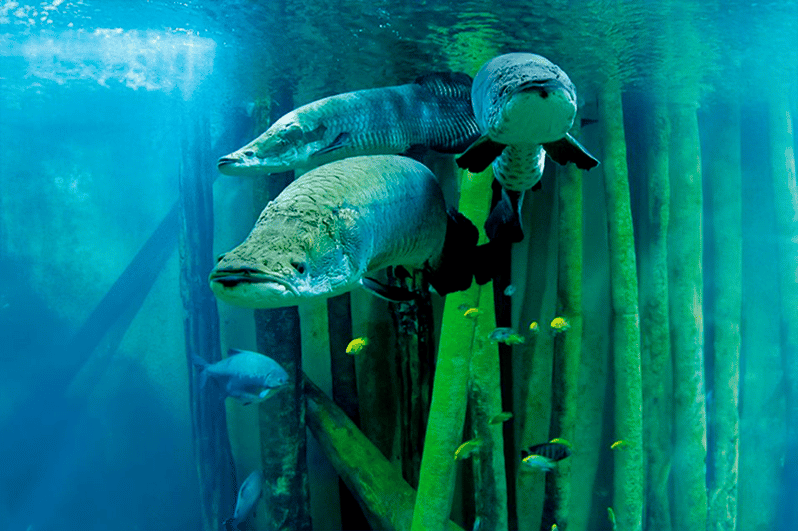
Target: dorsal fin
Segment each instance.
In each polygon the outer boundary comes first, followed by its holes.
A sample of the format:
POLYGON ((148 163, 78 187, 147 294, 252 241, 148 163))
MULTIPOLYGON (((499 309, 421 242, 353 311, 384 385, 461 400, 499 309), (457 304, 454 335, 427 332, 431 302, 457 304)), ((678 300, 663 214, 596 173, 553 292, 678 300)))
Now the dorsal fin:
POLYGON ((459 72, 436 72, 423 75, 415 79, 414 83, 418 84, 424 87, 436 96, 470 100, 471 88, 473 80, 469 75, 459 72))

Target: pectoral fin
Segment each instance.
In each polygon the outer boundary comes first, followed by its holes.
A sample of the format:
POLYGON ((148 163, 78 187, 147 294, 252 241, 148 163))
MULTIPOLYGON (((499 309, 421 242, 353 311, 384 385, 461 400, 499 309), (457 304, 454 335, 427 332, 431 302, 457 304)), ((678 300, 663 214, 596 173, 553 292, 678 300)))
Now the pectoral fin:
POLYGON ((346 132, 339 134, 333 141, 332 143, 325 147, 321 148, 315 152, 311 155, 312 157, 321 155, 332 152, 339 149, 346 147, 349 142, 351 135, 346 132))
POLYGON ((559 164, 564 165, 572 161, 579 169, 588 170, 598 165, 599 161, 595 158, 575 139, 571 135, 566 133, 565 137, 557 141, 543 144, 543 147, 550 158, 559 164))
POLYGON ((485 223, 485 230, 488 237, 491 241, 495 240, 499 240, 511 243, 516 243, 522 241, 524 237, 520 214, 520 208, 523 197, 523 192, 509 192, 503 188, 501 200, 494 206, 485 223))
POLYGON ((389 286, 383 284, 374 279, 366 277, 362 277, 360 281, 362 287, 376 296, 390 302, 405 302, 414 300, 415 297, 413 293, 409 290, 397 287, 389 286))
POLYGON ((468 289, 472 283, 474 268, 474 252, 477 246, 479 235, 478 231, 471 221, 461 213, 453 209, 449 209, 445 239, 440 261, 434 268, 427 271, 427 278, 430 284, 438 294, 443 295, 453 292, 468 289))
POLYGON ((502 152, 506 146, 490 139, 487 135, 483 135, 466 150, 461 156, 456 159, 458 166, 475 173, 484 171, 502 152))

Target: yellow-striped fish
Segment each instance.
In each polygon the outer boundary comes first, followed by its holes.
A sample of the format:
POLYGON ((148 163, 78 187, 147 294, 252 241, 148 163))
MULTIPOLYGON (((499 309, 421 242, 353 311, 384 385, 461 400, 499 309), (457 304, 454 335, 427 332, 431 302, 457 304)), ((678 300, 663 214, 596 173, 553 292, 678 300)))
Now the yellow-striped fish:
POLYGON ((570 325, 566 319, 562 317, 555 317, 550 324, 551 328, 556 332, 554 333, 563 332, 569 329, 570 325))
POLYGON ((465 459, 469 457, 482 445, 482 441, 479 439, 472 439, 462 444, 455 450, 454 455, 454 460, 461 460, 465 459))
POLYGON ((363 337, 359 337, 354 339, 350 341, 346 348, 346 353, 351 355, 355 355, 360 353, 369 343, 367 338, 363 337))

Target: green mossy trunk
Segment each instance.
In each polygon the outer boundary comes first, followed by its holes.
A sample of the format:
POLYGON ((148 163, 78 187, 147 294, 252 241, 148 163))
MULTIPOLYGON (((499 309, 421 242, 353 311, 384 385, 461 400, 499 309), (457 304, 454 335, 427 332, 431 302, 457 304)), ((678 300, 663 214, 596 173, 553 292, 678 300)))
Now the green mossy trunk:
POLYGON ((520 468, 520 452, 531 445, 548 441, 551 421, 553 356, 553 336, 549 325, 556 312, 557 270, 557 249, 556 187, 553 180, 546 180, 547 185, 528 200, 522 218, 530 229, 523 242, 513 246, 513 269, 522 273, 512 279, 520 292, 523 287, 523 298, 514 318, 518 328, 526 333, 531 320, 538 322, 538 332, 530 334, 531 338, 527 343, 513 347, 514 368, 517 390, 515 418, 517 445, 513 456, 516 467, 516 516, 519 529, 540 529, 544 507, 546 474, 520 468))
POLYGON ((484 312, 477 318, 471 363, 471 378, 469 392, 469 399, 474 438, 483 442, 473 460, 474 477, 475 507, 476 516, 481 519, 480 529, 486 531, 504 531, 508 530, 507 511, 507 491, 504 455, 503 424, 490 424, 491 419, 502 412, 501 381, 498 345, 487 338, 496 326, 495 322, 493 284, 490 282, 481 287, 478 307, 484 312))
POLYGON ((739 441, 739 403, 742 285, 742 185, 740 108, 736 102, 724 102, 715 105, 709 116, 723 116, 724 120, 704 135, 705 143, 704 152, 714 155, 702 165, 709 192, 710 222, 714 229, 711 243, 714 256, 714 268, 710 273, 716 282, 713 325, 714 337, 714 372, 712 386, 715 400, 708 407, 708 415, 712 420, 708 427, 712 436, 712 446, 708 448, 712 466, 709 476, 712 480, 708 486, 708 531, 735 531, 737 520, 739 441))
POLYGON ((599 120, 603 127, 604 145, 603 169, 605 180, 609 236, 610 275, 611 281, 613 357, 615 398, 615 439, 627 441, 625 445, 614 452, 614 474, 613 507, 619 527, 625 531, 638 531, 642 529, 643 495, 642 400, 640 329, 638 302, 638 285, 628 177, 621 91, 618 83, 610 80, 598 94, 599 120))
POLYGON ((679 457, 673 461, 675 529, 705 529, 707 520, 706 466, 706 423, 704 386, 703 333, 702 218, 702 188, 699 135, 695 103, 673 102, 668 106, 671 124, 670 167, 670 217, 667 240, 668 250, 671 345, 674 362, 674 442, 673 455, 679 457))
MULTIPOLYGON (((329 460, 355 496, 363 509, 371 526, 375 529, 400 531, 409 529, 413 516, 416 493, 402 477, 399 469, 388 461, 379 449, 374 446, 339 407, 334 404, 323 391, 305 378, 304 389, 307 401, 307 418, 308 426, 329 460)), ((463 531, 459 526, 447 519, 439 529, 445 531, 463 531)))
MULTIPOLYGON (((582 305, 583 231, 582 192, 582 172, 573 165, 568 165, 557 172, 559 195, 559 214, 557 315, 565 318, 571 326, 565 333, 559 335, 555 342, 553 381, 554 410, 552 416, 550 435, 573 442, 576 428, 578 390, 583 326, 582 305)), ((553 507, 553 518, 559 529, 565 531, 569 529, 572 483, 571 471, 573 463, 570 458, 559 463, 556 473, 551 475, 547 487, 547 495, 553 507)))
POLYGON ((669 479, 672 464, 670 442, 672 438, 673 361, 671 356, 668 308, 667 234, 669 222, 670 190, 669 179, 669 156, 670 128, 666 103, 660 98, 652 101, 646 124, 645 181, 647 185, 645 192, 646 199, 645 212, 641 230, 643 236, 639 242, 641 334, 644 428, 643 437, 646 462, 646 529, 668 531, 672 530, 669 479))
MULTIPOLYGON (((433 386, 433 394, 429 419, 426 432, 420 472, 417 503, 413 514, 412 531, 438 531, 449 521, 452 506, 457 462, 453 458, 455 451, 462 442, 470 366, 476 333, 476 319, 465 317, 461 305, 471 308, 479 305, 480 291, 487 288, 473 284, 468 290, 449 294, 446 298, 433 386)), ((482 227, 488 213, 492 173, 488 171, 480 174, 468 174, 462 179, 459 209, 478 227, 482 227)))

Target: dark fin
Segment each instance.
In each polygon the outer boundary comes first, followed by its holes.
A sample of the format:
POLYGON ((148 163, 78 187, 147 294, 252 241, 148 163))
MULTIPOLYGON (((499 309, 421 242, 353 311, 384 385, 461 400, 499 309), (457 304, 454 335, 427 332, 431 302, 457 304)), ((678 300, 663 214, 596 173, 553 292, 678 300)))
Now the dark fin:
POLYGON ((537 191, 542 189, 542 179, 532 186, 531 190, 533 191, 537 191))
POLYGON ((526 450, 521 450, 521 454, 522 460, 530 455, 529 452, 525 451, 526 450))
POLYGON ((557 141, 542 144, 549 157, 556 162, 562 165, 572 162, 579 168, 584 170, 588 170, 598 165, 599 161, 595 158, 575 139, 571 135, 566 133, 565 137, 557 141))
POLYGON ((597 123, 598 123, 598 119, 585 118, 581 118, 580 121, 580 127, 583 127, 597 123))
POLYGON ((245 406, 252 404, 254 402, 248 401, 250 402, 242 402, 242 405, 245 406))
POLYGON ((494 207, 487 219, 484 227, 487 235, 490 240, 498 240, 509 243, 516 243, 522 241, 524 236, 520 215, 520 205, 523 198, 523 192, 509 192, 503 189, 501 199, 494 207))
POLYGON ((457 165, 461 168, 466 169, 474 173, 483 172, 502 152, 507 145, 498 143, 490 139, 485 135, 483 135, 467 149, 461 156, 456 159, 457 165))
POLYGON ((245 522, 241 521, 243 522, 239 522, 238 526, 237 524, 237 529, 240 531, 244 531, 245 529, 245 522))
POLYGON ((473 80, 470 76, 464 73, 446 72, 440 72, 423 75, 415 79, 414 83, 423 86, 436 96, 470 100, 473 80))
POLYGON ((338 149, 344 148, 351 135, 345 132, 339 134, 333 141, 331 144, 314 152, 311 156, 318 156, 324 154, 329 153, 338 149))
POLYGON ((423 158, 429 150, 425 145, 421 144, 415 144, 417 145, 412 145, 404 152, 400 155, 410 158, 419 162, 423 162, 423 158))
POLYGON ((411 301, 415 299, 415 295, 409 290, 398 287, 387 286, 374 279, 366 277, 362 277, 360 283, 365 289, 380 298, 394 303, 411 301))
POLYGON ((225 520, 224 520, 223 524, 225 529, 225 531, 233 531, 233 526, 232 524, 234 519, 233 518, 229 518, 225 520))
POLYGON ((504 257, 509 256, 509 251, 513 242, 500 239, 496 239, 480 245, 476 249, 474 263, 474 278, 478 285, 483 285, 492 280, 496 280, 504 272, 505 264, 502 264, 500 260, 504 257))
POLYGON ((468 289, 472 283, 474 269, 474 252, 477 247, 479 236, 478 230, 471 221, 462 214, 454 209, 449 209, 446 233, 440 262, 434 270, 428 270, 428 281, 438 294, 443 295, 453 292, 468 289))

